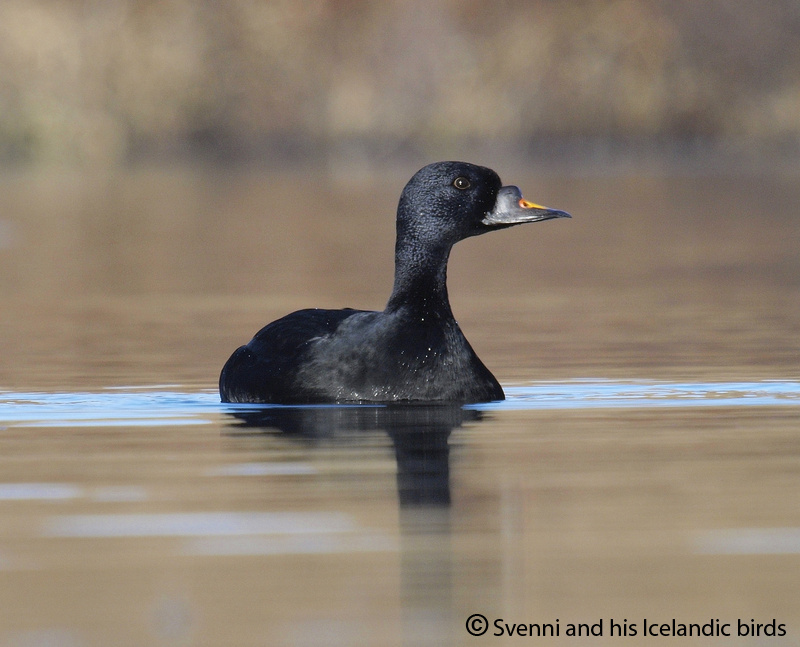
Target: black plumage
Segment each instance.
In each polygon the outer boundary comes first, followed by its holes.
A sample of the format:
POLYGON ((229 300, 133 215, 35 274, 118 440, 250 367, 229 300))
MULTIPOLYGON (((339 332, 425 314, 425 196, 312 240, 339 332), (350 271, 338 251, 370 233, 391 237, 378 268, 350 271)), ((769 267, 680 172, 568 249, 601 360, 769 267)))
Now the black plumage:
POLYGON ((500 384, 473 351, 454 318, 447 295, 446 270, 451 246, 465 238, 508 226, 570 216, 523 200, 518 187, 501 185, 500 177, 491 169, 461 162, 439 162, 420 169, 404 188, 398 205, 394 288, 384 311, 306 309, 295 312, 264 326, 248 344, 237 349, 225 365, 220 376, 220 393, 223 401, 265 403, 426 402, 485 402, 505 398, 500 384))

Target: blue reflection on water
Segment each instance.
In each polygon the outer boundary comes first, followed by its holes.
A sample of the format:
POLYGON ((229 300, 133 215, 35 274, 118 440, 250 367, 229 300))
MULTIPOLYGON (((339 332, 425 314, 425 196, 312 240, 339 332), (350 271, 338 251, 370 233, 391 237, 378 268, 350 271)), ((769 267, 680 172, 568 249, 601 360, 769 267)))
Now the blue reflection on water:
POLYGON ((721 406, 800 406, 800 382, 779 381, 707 383, 678 383, 647 381, 622 382, 598 380, 574 380, 569 382, 538 383, 522 386, 505 388, 507 400, 503 402, 479 405, 483 410, 509 409, 635 408, 721 406))
MULTIPOLYGON (((146 389, 132 387, 107 389, 99 392, 69 392, 57 393, 0 391, 0 427, 119 426, 150 426, 211 424, 221 414, 245 410, 251 405, 233 405, 220 403, 217 391, 183 392, 157 387, 146 389)), ((697 383, 680 383, 648 381, 573 380, 560 382, 541 382, 505 387, 507 399, 501 402, 471 405, 467 408, 488 411, 562 409, 692 407, 725 406, 800 406, 800 382, 780 381, 697 383)), ((354 406, 381 406, 377 405, 349 405, 354 406)))

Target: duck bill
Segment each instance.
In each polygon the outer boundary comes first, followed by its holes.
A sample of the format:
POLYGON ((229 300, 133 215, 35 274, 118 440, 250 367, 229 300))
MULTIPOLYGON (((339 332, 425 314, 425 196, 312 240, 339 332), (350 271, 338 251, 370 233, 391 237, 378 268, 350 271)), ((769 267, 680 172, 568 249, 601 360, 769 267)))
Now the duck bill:
POLYGON ((493 209, 485 214, 481 224, 491 227, 502 227, 525 223, 541 221, 558 218, 571 218, 570 214, 563 211, 553 209, 536 204, 523 199, 520 189, 515 186, 505 186, 500 189, 493 209))

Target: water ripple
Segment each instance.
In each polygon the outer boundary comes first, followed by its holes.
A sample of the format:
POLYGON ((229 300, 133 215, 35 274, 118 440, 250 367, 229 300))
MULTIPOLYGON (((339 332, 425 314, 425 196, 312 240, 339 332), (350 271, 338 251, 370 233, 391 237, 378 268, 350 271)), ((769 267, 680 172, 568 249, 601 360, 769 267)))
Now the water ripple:
POLYGON ((565 382, 543 383, 505 387, 507 401, 478 406, 482 409, 561 409, 584 408, 635 408, 733 406, 800 406, 800 382, 782 381, 695 383, 678 383, 647 381, 634 381, 626 382, 595 380, 575 380, 565 382))
MULTIPOLYGON (((0 391, 0 429, 9 427, 174 426, 210 424, 221 415, 254 406, 222 404, 216 391, 182 392, 159 386, 151 389, 133 388, 112 388, 97 392, 72 392, 56 393, 0 391)), ((506 401, 472 405, 467 408, 491 411, 561 409, 755 406, 800 406, 800 382, 778 380, 753 382, 683 383, 648 381, 573 380, 560 382, 535 382, 505 387, 506 401)))

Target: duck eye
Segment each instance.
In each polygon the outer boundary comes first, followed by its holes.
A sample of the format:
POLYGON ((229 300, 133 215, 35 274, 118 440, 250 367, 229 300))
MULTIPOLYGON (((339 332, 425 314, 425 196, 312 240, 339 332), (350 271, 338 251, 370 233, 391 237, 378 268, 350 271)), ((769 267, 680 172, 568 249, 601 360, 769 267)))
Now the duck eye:
POLYGON ((468 189, 471 185, 470 181, 464 177, 457 177, 453 182, 454 187, 460 190, 464 190, 468 189))

